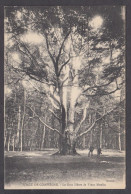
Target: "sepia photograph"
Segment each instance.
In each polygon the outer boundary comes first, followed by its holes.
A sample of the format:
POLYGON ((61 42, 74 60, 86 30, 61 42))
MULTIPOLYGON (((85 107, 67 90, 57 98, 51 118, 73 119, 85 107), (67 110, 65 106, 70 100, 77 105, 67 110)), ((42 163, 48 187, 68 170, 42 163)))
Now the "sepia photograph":
POLYGON ((117 5, 115 6, 5 6, 4 9, 4 189, 94 189, 126 189, 126 148, 125 109, 125 103, 126 99, 125 92, 126 51, 125 46, 125 35, 126 7, 117 5))

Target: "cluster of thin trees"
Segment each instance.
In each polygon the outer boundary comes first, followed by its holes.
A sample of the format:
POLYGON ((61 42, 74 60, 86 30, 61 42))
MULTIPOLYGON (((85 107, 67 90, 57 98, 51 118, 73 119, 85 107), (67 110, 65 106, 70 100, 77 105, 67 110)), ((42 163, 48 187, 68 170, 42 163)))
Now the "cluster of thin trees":
POLYGON ((6 7, 5 10, 5 148, 14 150, 35 149, 42 149, 46 147, 55 148, 59 148, 59 154, 76 154, 76 147, 85 148, 93 144, 96 147, 101 147, 117 149, 124 149, 124 138, 125 128, 124 123, 125 79, 125 54, 124 13, 124 7, 120 6, 112 7, 70 7, 59 6, 55 7, 6 7))
MULTIPOLYGON (((59 135, 54 129, 59 127, 58 117, 52 110, 51 103, 50 105, 49 100, 44 97, 39 92, 33 91, 27 91, 23 86, 19 84, 16 89, 7 94, 5 101, 5 119, 4 142, 5 150, 10 151, 20 151, 43 150, 49 148, 59 148, 59 135), (48 128, 50 125, 52 129, 48 128), (45 122, 47 125, 46 127, 45 122), (32 109, 29 108, 32 107, 32 109)), ((125 142, 124 117, 123 113, 124 109, 124 101, 122 101, 116 109, 112 111, 112 114, 107 116, 99 121, 92 130, 88 133, 79 138, 76 147, 80 149, 88 148, 93 145, 96 149, 99 147, 109 149, 117 149, 121 150, 125 149, 125 142)), ((96 119, 98 112, 92 109, 86 117, 84 122, 81 128, 81 131, 85 131, 88 125, 88 123, 92 124, 96 119)), ((117 105, 117 103, 114 104, 117 105)))

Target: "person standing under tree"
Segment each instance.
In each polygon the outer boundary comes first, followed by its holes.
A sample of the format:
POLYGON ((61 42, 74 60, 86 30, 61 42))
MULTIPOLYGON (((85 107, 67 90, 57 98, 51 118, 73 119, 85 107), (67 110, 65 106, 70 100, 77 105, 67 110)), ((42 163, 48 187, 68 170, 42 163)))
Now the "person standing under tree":
POLYGON ((97 150, 97 155, 99 158, 101 153, 102 154, 100 146, 97 150))
POLYGON ((88 157, 93 156, 94 147, 92 146, 90 146, 89 150, 88 157))

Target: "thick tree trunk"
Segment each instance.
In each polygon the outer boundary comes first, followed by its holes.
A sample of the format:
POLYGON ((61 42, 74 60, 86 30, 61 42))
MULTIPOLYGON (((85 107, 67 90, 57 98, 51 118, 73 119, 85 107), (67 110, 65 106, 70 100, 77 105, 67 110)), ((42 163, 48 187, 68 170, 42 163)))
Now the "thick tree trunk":
MULTIPOLYGON (((73 107, 70 107, 68 114, 68 120, 67 125, 64 131, 63 136, 61 139, 61 146, 60 153, 66 155, 66 154, 70 154, 72 155, 76 154, 76 133, 74 127, 74 111, 73 107)), ((65 127, 65 119, 62 121, 64 122, 63 126, 65 127)), ((66 117, 66 113, 65 111, 65 115, 66 117)))
POLYGON ((61 88, 59 94, 60 94, 61 110, 61 114, 62 118, 61 123, 61 128, 62 138, 60 135, 60 151, 59 149, 60 154, 64 155, 69 154, 73 154, 71 155, 77 154, 76 151, 76 132, 74 127, 75 109, 75 105, 77 97, 77 94, 74 98, 74 91, 75 93, 73 86, 72 88, 73 80, 71 76, 70 77, 72 69, 70 69, 69 72, 69 76, 68 83, 66 84, 69 86, 65 89, 66 88, 61 88), (66 92, 66 97, 65 99, 64 92, 66 92))
POLYGON ((76 137, 75 133, 69 134, 67 131, 65 134, 65 136, 64 136, 60 139, 61 141, 61 145, 60 154, 63 155, 69 155, 67 154, 72 155, 73 155, 77 154, 76 149, 76 137))
MULTIPOLYGON (((74 112, 73 108, 70 108, 68 118, 68 122, 66 128, 64 130, 64 132, 62 138, 60 136, 61 140, 61 144, 60 147, 61 145, 60 153, 64 155, 69 154, 73 155, 76 154, 76 133, 74 127, 74 112)), ((64 126, 65 127, 65 123, 61 126, 64 126)), ((66 121, 64 120, 63 120, 64 122, 66 121)))
POLYGON ((70 136, 70 154, 77 154, 76 149, 76 136, 75 131, 71 133, 70 136))

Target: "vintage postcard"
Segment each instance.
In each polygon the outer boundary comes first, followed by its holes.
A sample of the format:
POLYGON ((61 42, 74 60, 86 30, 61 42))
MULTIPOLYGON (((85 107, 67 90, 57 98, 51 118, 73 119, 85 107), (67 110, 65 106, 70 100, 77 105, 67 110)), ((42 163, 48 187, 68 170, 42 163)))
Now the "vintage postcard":
POLYGON ((4 93, 4 148, 5 152, 4 157, 4 189, 126 189, 125 132, 125 68, 126 64, 125 57, 125 6, 120 6, 115 6, 8 6, 4 7, 4 93))

